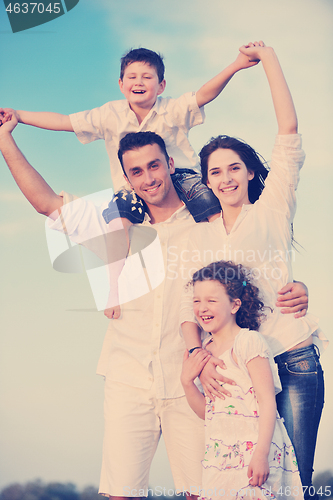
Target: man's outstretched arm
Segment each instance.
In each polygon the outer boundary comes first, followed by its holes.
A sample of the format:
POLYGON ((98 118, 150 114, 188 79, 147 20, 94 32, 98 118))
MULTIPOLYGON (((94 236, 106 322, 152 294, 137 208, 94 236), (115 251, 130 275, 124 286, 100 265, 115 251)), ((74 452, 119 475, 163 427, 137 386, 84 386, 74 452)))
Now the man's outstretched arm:
POLYGON ((0 149, 5 160, 18 186, 24 195, 37 212, 55 219, 59 216, 59 210, 63 204, 62 197, 56 194, 37 171, 31 166, 17 146, 12 136, 12 132, 18 123, 15 115, 12 115, 10 120, 4 123, 0 128, 0 149))

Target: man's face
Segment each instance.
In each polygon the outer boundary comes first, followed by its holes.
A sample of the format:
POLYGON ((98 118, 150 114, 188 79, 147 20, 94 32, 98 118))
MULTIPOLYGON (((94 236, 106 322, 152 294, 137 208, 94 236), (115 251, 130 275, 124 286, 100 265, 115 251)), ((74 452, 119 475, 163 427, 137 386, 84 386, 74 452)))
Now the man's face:
POLYGON ((150 205, 159 207, 168 206, 174 188, 171 179, 170 174, 174 173, 174 165, 172 157, 169 160, 169 166, 164 154, 157 144, 143 146, 134 150, 128 151, 123 154, 123 164, 127 179, 137 195, 143 199, 149 207, 150 205))
POLYGON ((157 96, 163 92, 165 87, 165 79, 160 84, 159 81, 158 76, 155 68, 144 62, 133 62, 126 67, 124 72, 123 79, 119 81, 120 90, 128 101, 130 105, 141 107, 139 108, 151 109, 155 103, 157 96))

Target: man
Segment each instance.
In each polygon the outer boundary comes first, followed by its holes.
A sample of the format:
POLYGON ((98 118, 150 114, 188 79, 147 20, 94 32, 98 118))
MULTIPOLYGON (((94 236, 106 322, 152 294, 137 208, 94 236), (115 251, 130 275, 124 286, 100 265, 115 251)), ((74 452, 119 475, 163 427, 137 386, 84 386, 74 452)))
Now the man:
MULTIPOLYGON (((153 284, 156 275, 161 275, 161 262, 156 258, 156 273, 144 268, 148 284, 147 292, 122 305, 122 318, 110 322, 97 371, 105 377, 105 428, 100 493, 116 498, 145 496, 147 490, 150 465, 162 431, 164 438, 177 491, 188 491, 187 497, 198 494, 201 482, 201 460, 204 451, 203 424, 187 405, 180 381, 181 366, 185 344, 179 333, 179 309, 181 292, 183 283, 180 271, 182 250, 186 249, 189 232, 195 222, 177 195, 170 176, 174 169, 173 160, 168 157, 163 140, 154 133, 144 132, 126 135, 120 143, 119 155, 127 178, 135 191, 146 203, 149 213, 141 226, 133 226, 139 231, 153 227, 157 232, 160 252, 163 258, 165 278, 158 283, 153 284)), ((52 219, 51 227, 62 231, 65 226, 68 235, 76 242, 86 242, 95 234, 106 232, 105 225, 99 210, 87 202, 67 203, 68 195, 58 196, 27 161, 17 147, 11 135, 17 121, 13 118, 0 127, 0 148, 16 182, 28 200, 36 210, 52 219)), ((134 279, 137 268, 126 264, 122 275, 128 280, 134 279)), ((156 257, 143 248, 141 252, 145 262, 156 257)), ((136 244, 135 230, 131 236, 132 255, 136 244)), ((289 298, 297 297, 292 293, 289 298)))

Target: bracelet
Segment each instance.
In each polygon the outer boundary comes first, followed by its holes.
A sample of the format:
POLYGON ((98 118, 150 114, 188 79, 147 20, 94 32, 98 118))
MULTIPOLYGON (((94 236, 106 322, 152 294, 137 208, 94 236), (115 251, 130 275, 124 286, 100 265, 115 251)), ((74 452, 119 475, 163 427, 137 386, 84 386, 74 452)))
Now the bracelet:
POLYGON ((190 349, 189 350, 189 354, 191 354, 195 351, 193 350, 200 349, 202 348, 198 346, 190 349))

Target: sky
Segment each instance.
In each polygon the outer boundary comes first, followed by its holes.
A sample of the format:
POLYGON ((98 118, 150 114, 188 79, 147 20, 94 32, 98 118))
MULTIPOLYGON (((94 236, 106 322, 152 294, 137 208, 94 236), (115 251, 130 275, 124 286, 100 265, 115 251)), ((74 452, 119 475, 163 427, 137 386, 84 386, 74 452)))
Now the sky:
MULTIPOLYGON (((177 97, 187 91, 196 90, 236 58, 239 47, 247 42, 261 39, 276 50, 294 99, 306 156, 298 192, 298 210, 294 224, 296 241, 300 244, 294 265, 294 277, 309 286, 310 310, 317 316, 327 337, 332 339, 330 324, 332 269, 331 253, 332 243, 332 94, 333 6, 330 0, 204 0, 171 0, 164 2, 154 0, 80 0, 77 6, 65 15, 44 25, 13 34, 2 1, 0 5, 0 106, 35 111, 53 111, 66 114, 99 106, 108 101, 122 98, 118 85, 120 58, 128 49, 143 46, 162 53, 165 59, 167 87, 163 95, 177 97)), ((21 194, 1 157, 0 166, 1 308, 0 383, 1 397, 0 466, 0 488, 12 483, 37 479, 75 483, 80 489, 86 485, 98 485, 101 459, 103 426, 103 380, 94 374, 108 320, 97 310, 86 274, 59 273, 52 268, 46 243, 45 220, 33 210, 21 194)), ((57 193, 62 190, 84 196, 111 187, 108 159, 102 140, 83 146, 72 133, 44 131, 19 124, 14 133, 15 139, 25 155, 57 193)), ((197 152, 211 136, 225 133, 243 138, 269 160, 277 129, 268 86, 261 65, 236 74, 220 97, 206 107, 206 123, 190 131, 190 140, 197 152)), ((333 365, 331 347, 321 356, 326 378, 326 401, 318 438, 315 472, 332 469, 333 434, 331 430, 333 365)), ((165 451, 161 445, 153 463, 150 479, 151 486, 167 487, 172 494, 173 485, 165 451)))

